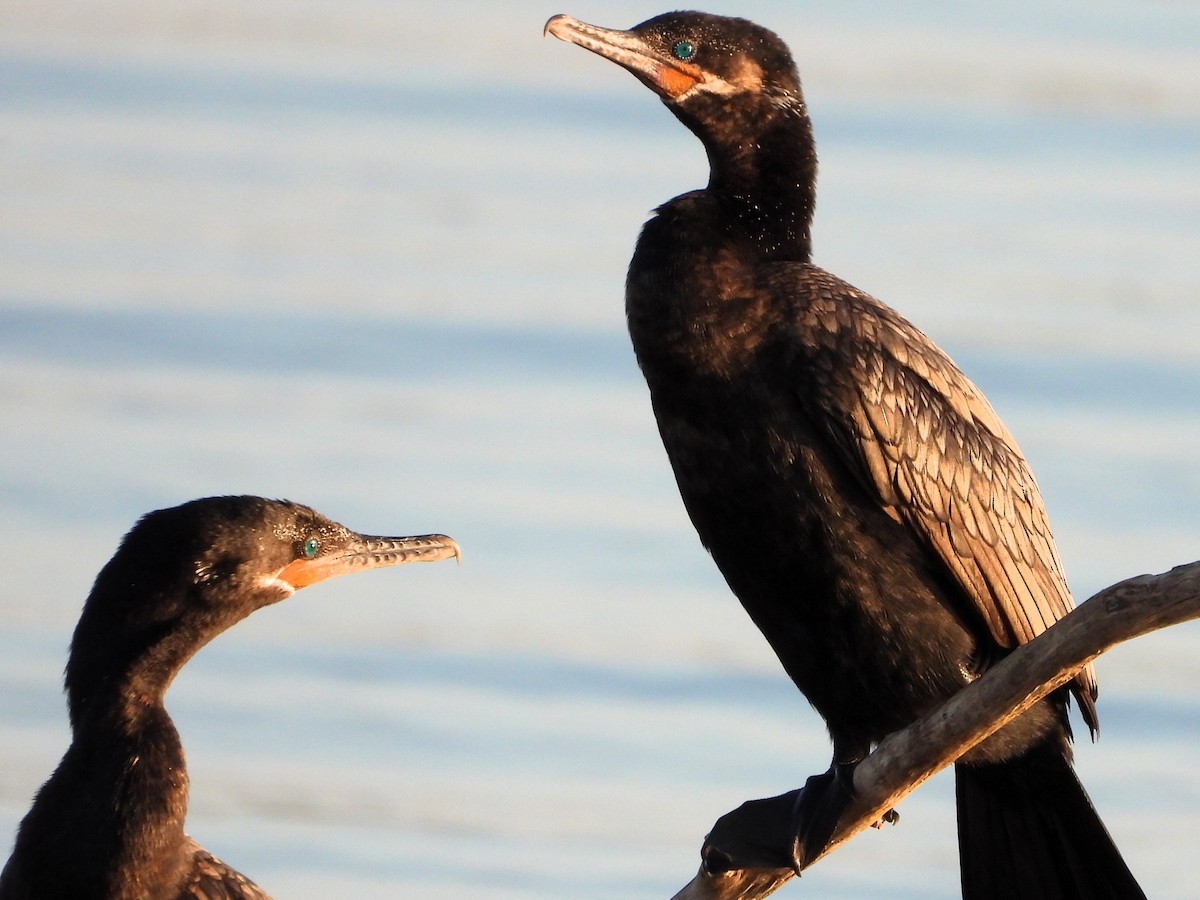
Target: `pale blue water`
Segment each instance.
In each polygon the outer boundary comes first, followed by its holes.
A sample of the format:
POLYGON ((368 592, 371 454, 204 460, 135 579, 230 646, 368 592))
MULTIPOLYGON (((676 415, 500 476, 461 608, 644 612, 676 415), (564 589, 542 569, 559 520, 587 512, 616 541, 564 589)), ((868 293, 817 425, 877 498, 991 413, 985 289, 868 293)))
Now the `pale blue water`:
MULTIPOLYGON (((701 838, 716 817, 745 799, 785 791, 827 764, 829 742, 699 548, 682 512, 623 330, 621 282, 637 229, 652 206, 705 179, 701 148, 632 77, 539 31, 552 12, 623 26, 661 10, 622 2, 600 8, 352 3, 113 3, 0 6, 0 817, 4 845, 68 740, 59 681, 71 628, 93 576, 140 513, 207 493, 250 492, 300 499, 365 532, 445 530, 463 543, 465 562, 374 573, 318 587, 240 624, 191 663, 169 695, 194 779, 190 832, 283 898, 340 896, 667 897, 694 873, 701 838)), ((1035 464, 1076 594, 1200 556, 1200 470, 1195 461, 1200 384, 1200 12, 1192 3, 1054 2, 1004 4, 866 3, 721 5, 777 28, 801 62, 823 158, 816 236, 818 261, 909 314, 984 387, 1035 464)), ((1104 817, 1152 897, 1190 897, 1200 701, 1197 627, 1184 627, 1121 648, 1101 660, 1103 739, 1079 747, 1079 769, 1104 817)), ((955 897, 956 881, 951 784, 942 777, 905 802, 899 827, 861 837, 779 896, 955 897)))

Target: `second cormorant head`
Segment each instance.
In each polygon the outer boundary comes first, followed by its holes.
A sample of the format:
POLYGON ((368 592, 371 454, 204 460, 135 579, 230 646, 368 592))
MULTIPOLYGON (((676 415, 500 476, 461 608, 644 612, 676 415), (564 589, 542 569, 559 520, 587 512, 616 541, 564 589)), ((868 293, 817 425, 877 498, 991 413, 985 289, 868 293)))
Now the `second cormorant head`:
POLYGON ((101 570, 85 605, 73 639, 66 680, 74 721, 92 691, 119 673, 129 672, 148 696, 161 696, 180 667, 209 640, 261 607, 281 601, 299 589, 334 576, 371 568, 460 555, 456 542, 444 535, 385 537, 360 535, 299 503, 248 496, 227 496, 201 499, 146 514, 125 537, 115 555, 101 570))

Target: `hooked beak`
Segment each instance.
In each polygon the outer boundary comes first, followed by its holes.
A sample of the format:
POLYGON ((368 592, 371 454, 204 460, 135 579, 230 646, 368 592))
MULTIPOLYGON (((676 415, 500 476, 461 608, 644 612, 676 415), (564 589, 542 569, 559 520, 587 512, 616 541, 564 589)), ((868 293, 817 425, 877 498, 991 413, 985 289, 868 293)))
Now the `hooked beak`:
POLYGON ((620 65, 665 99, 674 101, 706 80, 705 73, 698 66, 674 58, 654 48, 635 32, 609 29, 584 23, 569 16, 560 14, 550 18, 544 28, 544 34, 550 34, 561 40, 578 45, 620 65))
POLYGON ((362 536, 325 554, 310 559, 304 558, 295 560, 283 568, 275 577, 295 590, 337 576, 379 567, 392 566, 421 561, 437 561, 452 557, 461 562, 461 550, 455 541, 446 535, 433 534, 429 535, 398 537, 362 536))

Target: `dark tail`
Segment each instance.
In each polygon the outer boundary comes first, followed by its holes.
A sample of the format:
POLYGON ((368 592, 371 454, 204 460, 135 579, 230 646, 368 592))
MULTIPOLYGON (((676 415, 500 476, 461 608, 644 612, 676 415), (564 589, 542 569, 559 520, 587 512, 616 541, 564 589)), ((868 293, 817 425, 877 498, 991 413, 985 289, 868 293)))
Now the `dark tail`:
POLYGON ((1052 741, 1008 762, 990 765, 955 764, 962 893, 964 900, 1137 900, 1146 898, 1093 807, 1068 758, 1052 741))

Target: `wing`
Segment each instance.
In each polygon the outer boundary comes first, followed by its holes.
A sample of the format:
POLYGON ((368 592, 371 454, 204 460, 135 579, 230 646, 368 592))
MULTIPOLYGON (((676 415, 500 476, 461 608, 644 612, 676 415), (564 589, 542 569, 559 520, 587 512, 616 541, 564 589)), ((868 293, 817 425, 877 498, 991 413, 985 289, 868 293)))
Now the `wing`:
MULTIPOLYGON (((1032 639, 1074 608, 1037 483, 1017 444, 981 392, 932 341, 892 309, 818 268, 782 266, 773 289, 795 292, 796 277, 802 278, 811 302, 797 313, 795 341, 805 375, 801 403, 825 428, 847 457, 857 463, 859 476, 890 514, 918 533, 940 557, 978 609, 998 645, 1009 648, 1032 639)), ((1090 665, 1075 678, 1080 707, 1090 728, 1096 728, 1094 701, 1098 687, 1090 665)))
POLYGON ((192 839, 188 837, 192 850, 193 867, 191 875, 181 894, 180 900, 271 900, 270 896, 246 877, 207 851, 192 839))

